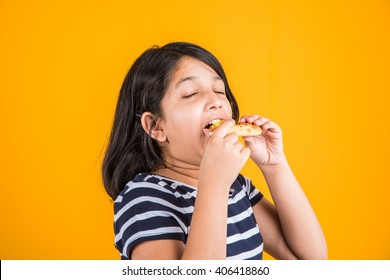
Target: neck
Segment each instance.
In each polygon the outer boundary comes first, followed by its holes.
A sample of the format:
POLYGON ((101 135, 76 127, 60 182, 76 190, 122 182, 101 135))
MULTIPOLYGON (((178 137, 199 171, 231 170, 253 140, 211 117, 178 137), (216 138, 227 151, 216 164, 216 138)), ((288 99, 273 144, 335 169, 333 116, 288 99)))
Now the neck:
POLYGON ((197 187, 198 183, 199 173, 199 166, 195 166, 188 164, 174 164, 166 163, 166 167, 158 169, 154 173, 183 183, 194 187, 197 187))

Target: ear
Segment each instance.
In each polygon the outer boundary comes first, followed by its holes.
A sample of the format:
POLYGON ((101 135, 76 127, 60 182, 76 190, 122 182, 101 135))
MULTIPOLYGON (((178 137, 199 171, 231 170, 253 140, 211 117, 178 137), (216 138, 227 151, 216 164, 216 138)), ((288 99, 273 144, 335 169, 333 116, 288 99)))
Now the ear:
POLYGON ((161 143, 162 143, 166 142, 167 138, 164 131, 161 127, 159 122, 154 115, 150 112, 144 112, 141 117, 141 122, 142 126, 146 133, 150 135, 152 138, 161 143))

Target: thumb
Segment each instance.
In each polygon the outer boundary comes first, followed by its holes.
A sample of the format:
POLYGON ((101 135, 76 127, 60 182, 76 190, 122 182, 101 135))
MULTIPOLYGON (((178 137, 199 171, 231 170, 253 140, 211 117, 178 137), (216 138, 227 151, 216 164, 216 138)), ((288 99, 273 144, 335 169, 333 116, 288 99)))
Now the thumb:
POLYGON ((252 136, 245 136, 246 137, 243 137, 244 142, 245 140, 245 144, 252 144, 254 141, 254 137, 252 136))
POLYGON ((246 144, 244 145, 252 150, 256 148, 256 141, 255 137, 251 136, 246 136, 248 137, 243 137, 245 143, 246 144))

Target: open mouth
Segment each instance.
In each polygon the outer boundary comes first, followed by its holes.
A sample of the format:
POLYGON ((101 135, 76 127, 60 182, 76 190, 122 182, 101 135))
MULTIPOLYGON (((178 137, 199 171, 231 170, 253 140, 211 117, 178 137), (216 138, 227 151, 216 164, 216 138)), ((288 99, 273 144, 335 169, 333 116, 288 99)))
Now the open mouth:
POLYGON ((220 119, 215 119, 213 120, 206 125, 205 129, 208 129, 214 124, 221 121, 220 119))

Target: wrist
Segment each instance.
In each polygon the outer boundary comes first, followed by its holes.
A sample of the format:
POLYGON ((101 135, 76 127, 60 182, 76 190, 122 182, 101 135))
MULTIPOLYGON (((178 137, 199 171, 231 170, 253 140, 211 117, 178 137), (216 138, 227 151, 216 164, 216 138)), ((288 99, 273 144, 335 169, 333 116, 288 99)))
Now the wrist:
POLYGON ((275 173, 282 171, 287 169, 285 168, 289 168, 289 165, 286 157, 284 155, 279 162, 272 164, 258 164, 256 163, 264 175, 271 174, 277 172, 275 173))
POLYGON ((217 195, 225 195, 229 190, 231 185, 224 183, 219 180, 220 181, 212 180, 208 180, 201 178, 199 178, 197 187, 198 191, 201 190, 202 190, 203 193, 204 191, 210 194, 217 195))

